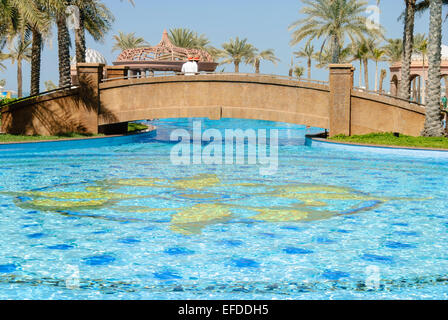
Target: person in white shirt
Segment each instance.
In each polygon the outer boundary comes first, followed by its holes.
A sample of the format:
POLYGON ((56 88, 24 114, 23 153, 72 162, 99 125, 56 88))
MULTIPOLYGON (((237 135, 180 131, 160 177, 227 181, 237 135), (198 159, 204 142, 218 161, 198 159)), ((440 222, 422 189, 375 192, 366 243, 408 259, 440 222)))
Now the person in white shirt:
POLYGON ((188 59, 189 61, 183 64, 182 69, 182 73, 187 76, 189 76, 196 75, 198 72, 198 65, 193 59, 195 58, 189 57, 188 59))
POLYGON ((197 56, 193 58, 193 62, 194 61, 196 65, 198 70, 197 73, 199 73, 199 64, 200 58, 197 56))

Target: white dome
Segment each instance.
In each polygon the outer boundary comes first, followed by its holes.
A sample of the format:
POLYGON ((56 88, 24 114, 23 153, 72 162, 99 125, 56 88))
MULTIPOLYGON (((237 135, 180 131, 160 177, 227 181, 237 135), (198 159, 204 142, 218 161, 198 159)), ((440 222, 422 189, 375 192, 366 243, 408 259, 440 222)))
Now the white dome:
POLYGON ((442 59, 448 59, 448 46, 444 45, 442 45, 442 59))
MULTIPOLYGON (((105 57, 99 52, 93 49, 90 48, 86 50, 86 63, 99 63, 107 65, 107 61, 105 57)), ((72 65, 76 65, 77 62, 76 57, 75 55, 72 59, 71 64, 72 65)))

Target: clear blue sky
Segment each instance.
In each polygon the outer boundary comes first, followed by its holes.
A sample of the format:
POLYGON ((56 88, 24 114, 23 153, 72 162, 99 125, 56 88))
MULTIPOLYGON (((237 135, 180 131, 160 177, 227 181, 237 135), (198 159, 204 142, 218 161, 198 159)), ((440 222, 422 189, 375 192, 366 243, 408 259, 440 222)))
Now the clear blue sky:
MULTIPOLYGON (((265 0, 228 0, 224 1, 208 0, 183 1, 177 0, 165 1, 135 0, 135 8, 125 1, 111 0, 104 0, 115 15, 116 19, 112 29, 103 43, 95 43, 88 35, 88 47, 95 49, 103 53, 110 65, 119 53, 112 53, 111 48, 113 44, 112 36, 120 31, 129 32, 136 32, 136 35, 144 37, 152 45, 157 44, 160 40, 163 30, 178 27, 189 28, 207 36, 214 46, 220 47, 226 41, 237 36, 244 38, 261 50, 271 48, 275 49, 275 53, 282 61, 276 66, 267 62, 261 64, 261 72, 287 75, 293 51, 298 51, 299 45, 292 49, 289 45, 291 34, 288 30, 288 25, 301 17, 299 13, 303 3, 299 0, 283 0, 279 1, 265 0)), ((382 0, 380 18, 388 38, 401 38, 403 30, 402 23, 396 20, 404 9, 404 0, 382 0)), ((56 31, 54 31, 52 40, 47 43, 43 52, 42 81, 51 80, 58 84, 56 31)), ((16 66, 4 61, 8 69, 0 73, 0 79, 7 79, 7 89, 16 90, 16 66)), ((427 13, 416 19, 415 33, 428 33, 429 19, 427 13)), ((319 80, 327 80, 329 74, 326 70, 313 68, 312 77, 319 80)), ((30 68, 29 64, 25 63, 24 70, 24 92, 29 92, 30 68)), ((370 63, 370 87, 374 85, 374 64, 370 63)), ((243 66, 240 72, 251 72, 252 68, 248 66, 243 66)), ((295 63, 305 66, 307 62, 295 59, 295 63)), ((233 66, 227 65, 225 71, 233 71, 233 66)), ((387 68, 389 64, 383 63, 380 68, 387 68)), ((368 0, 371 5, 375 4, 377 0, 368 0)), ((448 36, 444 27, 444 40, 448 36)), ((357 85, 357 73, 354 81, 357 85)), ((72 47, 72 56, 75 48, 72 47)))

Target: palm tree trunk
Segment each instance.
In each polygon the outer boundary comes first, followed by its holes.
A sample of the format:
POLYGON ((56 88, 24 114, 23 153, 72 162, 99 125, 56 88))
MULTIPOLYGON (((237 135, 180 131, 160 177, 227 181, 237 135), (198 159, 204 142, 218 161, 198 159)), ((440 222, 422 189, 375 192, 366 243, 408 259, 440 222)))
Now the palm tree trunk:
POLYGON ((260 60, 257 60, 255 63, 255 73, 258 74, 260 73, 260 60))
POLYGON ((311 72, 312 62, 311 58, 308 58, 308 66, 307 64, 308 70, 308 79, 311 79, 311 72))
POLYGON ((80 11, 80 14, 79 29, 75 30, 75 34, 76 54, 76 59, 77 63, 84 63, 86 58, 85 54, 86 52, 85 28, 84 19, 82 11, 80 11))
POLYGON ((413 101, 417 101, 417 87, 416 80, 417 82, 417 77, 416 77, 411 81, 412 89, 412 93, 411 98, 413 101))
POLYGON ((58 39, 58 45, 59 67, 59 86, 62 87, 70 86, 71 82, 70 65, 70 51, 69 47, 70 43, 68 28, 67 28, 65 16, 62 14, 60 14, 57 19, 58 39))
POLYGON ((413 41, 414 26, 415 16, 415 12, 416 0, 405 0, 406 6, 403 45, 402 65, 401 72, 402 72, 400 86, 399 91, 399 95, 401 98, 409 100, 410 98, 411 85, 410 80, 410 68, 412 59, 413 41))
POLYGON ((375 65, 376 63, 375 68, 375 92, 379 91, 378 90, 378 61, 375 61, 375 65))
POLYGON ((359 83, 358 87, 361 88, 362 86, 362 59, 359 60, 360 65, 359 74, 359 83))
POLYGON ((422 102, 421 97, 421 81, 422 83, 421 79, 422 81, 421 77, 418 77, 419 80, 417 84, 417 102, 420 103, 422 102))
POLYGON ((42 37, 41 33, 37 30, 33 28, 32 48, 31 65, 31 84, 30 95, 35 95, 39 94, 40 90, 40 83, 41 63, 42 41, 42 37))
POLYGON ((332 63, 336 64, 340 62, 339 60, 340 46, 338 37, 335 35, 333 35, 332 38, 332 63))
POLYGON ((422 54, 423 63, 422 78, 422 86, 423 96, 422 103, 424 104, 426 100, 426 83, 425 60, 425 56, 426 55, 422 54))
POLYGON ((381 94, 383 91, 383 83, 385 78, 387 74, 385 70, 383 68, 380 75, 379 91, 381 94))
POLYGON ((369 90, 369 78, 368 63, 368 59, 364 59, 364 76, 365 86, 366 90, 369 90))
POLYGON ((442 0, 432 0, 430 3, 430 24, 428 48, 428 59, 429 65, 428 74, 428 96, 426 108, 426 119, 424 129, 422 133, 423 136, 443 136, 444 132, 442 122, 442 113, 440 109, 441 91, 441 72, 440 68, 441 60, 442 19, 442 0))
POLYGON ((239 62, 238 61, 234 61, 235 73, 239 73, 239 62))
POLYGON ((23 96, 23 84, 22 67, 22 59, 18 58, 20 59, 17 59, 17 74, 18 92, 18 98, 22 98, 23 96))

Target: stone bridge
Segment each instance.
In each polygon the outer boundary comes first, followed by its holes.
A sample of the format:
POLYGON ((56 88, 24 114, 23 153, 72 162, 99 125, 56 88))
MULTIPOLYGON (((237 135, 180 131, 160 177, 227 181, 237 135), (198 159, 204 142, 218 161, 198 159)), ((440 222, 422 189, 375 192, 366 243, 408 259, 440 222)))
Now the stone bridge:
POLYGON ((293 78, 269 75, 216 73, 193 76, 173 75, 131 79, 126 77, 127 69, 119 67, 107 67, 97 64, 78 64, 79 83, 78 87, 20 101, 2 108, 2 132, 14 134, 38 135, 52 135, 66 132, 97 133, 119 133, 127 130, 127 122, 148 119, 203 117, 212 119, 231 118, 253 119, 286 122, 328 129, 331 135, 343 134, 347 135, 364 134, 374 132, 396 132, 416 136, 420 134, 424 124, 425 110, 423 106, 392 97, 359 91, 353 89, 353 74, 354 68, 350 65, 330 65, 330 83, 306 80, 300 81, 293 78))

